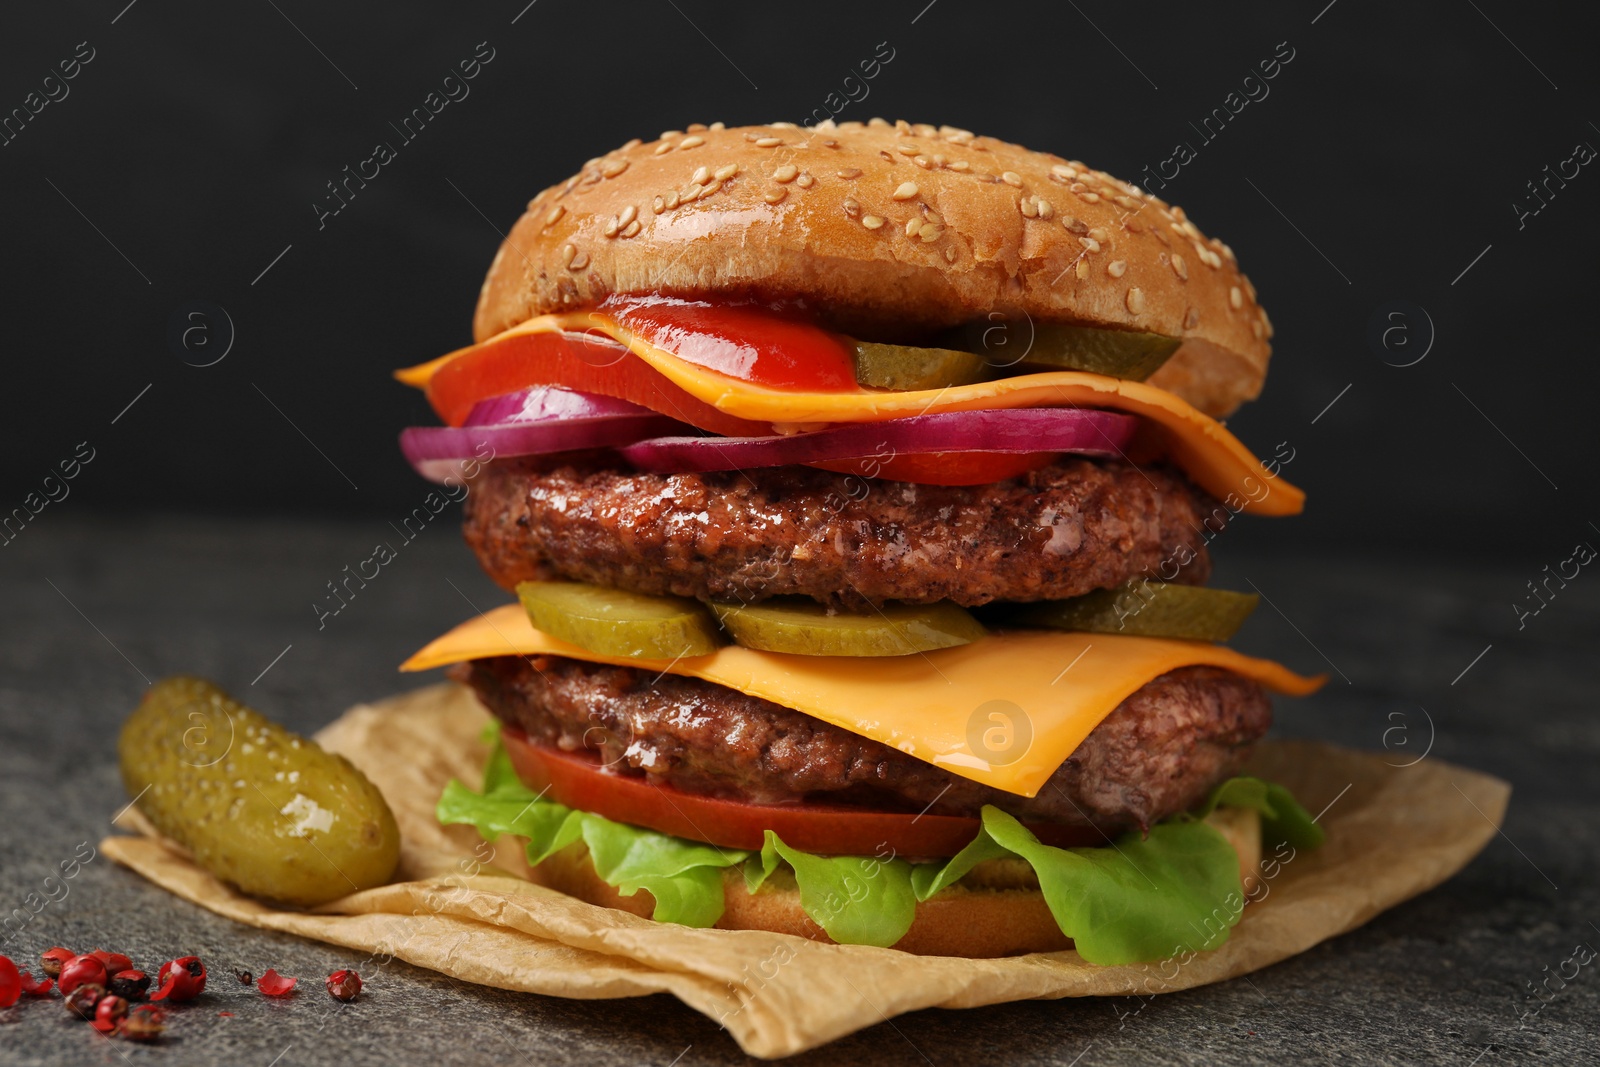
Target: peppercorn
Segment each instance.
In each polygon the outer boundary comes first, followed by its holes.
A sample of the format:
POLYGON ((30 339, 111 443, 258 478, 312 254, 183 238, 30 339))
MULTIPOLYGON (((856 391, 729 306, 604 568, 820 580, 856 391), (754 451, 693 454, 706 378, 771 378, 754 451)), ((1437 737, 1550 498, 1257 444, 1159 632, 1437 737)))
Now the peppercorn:
POLYGON ((115 1030, 128 1013, 128 1002, 123 998, 108 994, 99 999, 96 1006, 92 1025, 102 1033, 109 1033, 115 1030))
POLYGON ((331 973, 326 980, 327 991, 335 999, 347 1002, 352 1001, 358 997, 362 988, 362 981, 356 970, 342 969, 331 973))
POLYGON ((165 1012, 156 1005, 144 1004, 135 1007, 120 1023, 118 1031, 123 1038, 134 1041, 145 1042, 157 1040, 165 1029, 165 1012))
POLYGON ((187 956, 162 964, 158 974, 159 990, 150 997, 154 1001, 169 1000, 176 1002, 192 1000, 205 989, 207 973, 203 963, 196 956, 187 956))
POLYGON ((101 961, 105 967, 108 974, 114 974, 118 972, 133 969, 133 964, 130 958, 123 954, 97 949, 87 954, 101 961))
POLYGON ((254 978, 251 972, 241 969, 233 969, 233 974, 240 984, 246 986, 254 985, 254 978))
POLYGON ((85 954, 72 957, 61 965, 57 984, 64 996, 69 994, 80 985, 88 983, 104 987, 108 979, 107 969, 103 961, 91 955, 85 954))
POLYGON ((107 987, 109 992, 131 1001, 145 1001, 151 980, 145 972, 134 969, 127 969, 114 974, 110 979, 107 987))
POLYGON ((64 1002, 67 1008, 82 1018, 88 1020, 93 1019, 99 1001, 105 994, 104 988, 96 983, 83 983, 76 986, 65 995, 64 1002))
POLYGON ((40 957, 41 969, 46 976, 53 978, 58 978, 63 964, 77 954, 58 945, 47 950, 40 957))

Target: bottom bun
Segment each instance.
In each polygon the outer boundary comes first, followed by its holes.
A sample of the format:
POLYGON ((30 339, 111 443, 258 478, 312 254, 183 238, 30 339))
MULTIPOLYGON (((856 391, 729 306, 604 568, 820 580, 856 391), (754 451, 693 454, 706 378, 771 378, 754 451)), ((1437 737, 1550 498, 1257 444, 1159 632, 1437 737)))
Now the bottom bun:
MULTIPOLYGON (((918 905, 912 926, 894 948, 914 954, 984 958, 1069 949, 1073 943, 1058 928, 1029 865, 1020 860, 994 860, 980 864, 957 883, 918 905)), ((792 874, 785 869, 776 872, 755 894, 748 893, 739 867, 724 869, 726 909, 716 928, 756 930, 792 934, 824 943, 832 940, 804 911, 792 874)), ((654 898, 643 889, 630 898, 601 880, 590 863, 586 847, 580 841, 543 861, 531 874, 537 883, 593 904, 623 910, 648 919, 654 910, 654 898)), ((1218 809, 1204 820, 1223 835, 1239 856, 1241 878, 1247 893, 1258 874, 1261 853, 1259 816, 1251 809, 1218 809)))

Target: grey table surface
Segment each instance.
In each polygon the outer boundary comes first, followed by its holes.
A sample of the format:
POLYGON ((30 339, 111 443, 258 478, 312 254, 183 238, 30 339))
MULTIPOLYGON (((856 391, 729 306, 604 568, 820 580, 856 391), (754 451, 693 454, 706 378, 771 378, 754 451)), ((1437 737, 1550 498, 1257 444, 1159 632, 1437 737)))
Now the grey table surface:
MULTIPOLYGON (((1516 787, 1505 829, 1460 876, 1347 935, 1244 979, 1149 1001, 1054 1001, 904 1015, 797 1058, 792 1062, 1174 1064, 1599 1062, 1600 966, 1566 964, 1579 944, 1600 945, 1600 832, 1595 789, 1600 723, 1593 711, 1600 633, 1600 584, 1578 578, 1520 631, 1510 605, 1545 563, 1508 553, 1499 561, 1263 555, 1242 543, 1219 557, 1219 582, 1241 588, 1252 582, 1271 599, 1234 643, 1306 670, 1328 669, 1333 683, 1312 699, 1279 702, 1276 732, 1467 765, 1505 777, 1516 787)), ((12 916, 84 842, 97 843, 125 798, 115 768, 115 733, 148 681, 176 671, 209 675, 292 727, 309 732, 350 705, 418 684, 393 672, 403 655, 480 605, 500 602, 443 516, 320 630, 313 605, 334 579, 394 533, 382 519, 340 522, 101 517, 51 509, 0 552, 0 910, 12 916)), ((227 968, 276 969, 313 980, 356 959, 323 944, 241 927, 182 902, 97 855, 38 913, 0 933, 0 952, 29 963, 47 946, 115 947, 147 965, 191 951, 206 959, 213 975, 207 998, 177 1013, 166 1041, 150 1048, 106 1041, 53 1002, 24 1002, 0 1013, 0 1063, 223 1063, 282 1067, 310 1063, 737 1063, 747 1059, 718 1026, 666 996, 623 1001, 578 1001, 492 991, 397 963, 369 976, 366 996, 338 1014, 315 986, 285 1003, 233 983, 227 968)))

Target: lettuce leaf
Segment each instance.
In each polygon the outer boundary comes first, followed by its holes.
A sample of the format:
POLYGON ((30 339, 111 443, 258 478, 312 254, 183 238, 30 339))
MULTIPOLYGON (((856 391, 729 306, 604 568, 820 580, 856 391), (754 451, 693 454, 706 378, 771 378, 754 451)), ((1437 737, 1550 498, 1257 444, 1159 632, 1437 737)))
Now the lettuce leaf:
POLYGON ((655 900, 653 919, 699 927, 713 926, 726 908, 721 869, 743 863, 750 855, 748 851, 723 849, 616 822, 544 799, 519 780, 502 745, 495 743, 487 766, 481 795, 454 780, 448 783, 436 807, 436 817, 444 824, 472 824, 488 842, 506 833, 526 837, 528 863, 536 865, 582 838, 598 876, 626 897, 645 889, 655 900))
POLYGON ((1146 834, 1128 833, 1106 847, 1065 849, 1044 845, 1013 817, 989 805, 983 808, 980 833, 962 852, 948 860, 915 865, 897 856, 818 856, 789 847, 770 830, 759 852, 723 849, 616 822, 545 799, 521 783, 502 745, 495 743, 479 794, 452 780, 436 808, 440 822, 472 824, 490 842, 506 832, 526 838, 528 861, 535 865, 581 838, 601 879, 630 897, 643 888, 655 898, 654 919, 694 926, 713 926, 724 911, 724 869, 741 864, 746 891, 755 893, 782 867, 793 871, 802 909, 838 943, 892 946, 910 929, 917 905, 952 885, 985 860, 1016 857, 1032 866, 1052 915, 1086 962, 1107 965, 1162 959, 1180 952, 1214 949, 1224 942, 1244 909, 1237 856, 1222 835, 1200 820, 1218 807, 1249 807, 1262 815, 1263 841, 1314 849, 1325 835, 1284 787, 1250 777, 1224 781, 1198 811, 1156 825, 1146 834))
POLYGON ((1271 851, 1284 842, 1299 850, 1310 850, 1322 845, 1326 834, 1285 787, 1253 777, 1239 776, 1220 784, 1196 815, 1202 819, 1218 807, 1252 808, 1260 814, 1262 823, 1262 844, 1265 851, 1271 851))

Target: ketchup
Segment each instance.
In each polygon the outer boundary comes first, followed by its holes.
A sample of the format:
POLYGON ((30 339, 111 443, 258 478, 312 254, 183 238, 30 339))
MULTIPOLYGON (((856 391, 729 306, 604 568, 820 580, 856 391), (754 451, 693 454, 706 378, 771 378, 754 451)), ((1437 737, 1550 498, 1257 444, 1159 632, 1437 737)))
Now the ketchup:
POLYGON ((620 325, 685 361, 746 382, 790 391, 858 392, 852 351, 843 339, 790 312, 749 304, 716 303, 663 296, 618 294, 607 298, 601 305, 620 325))

